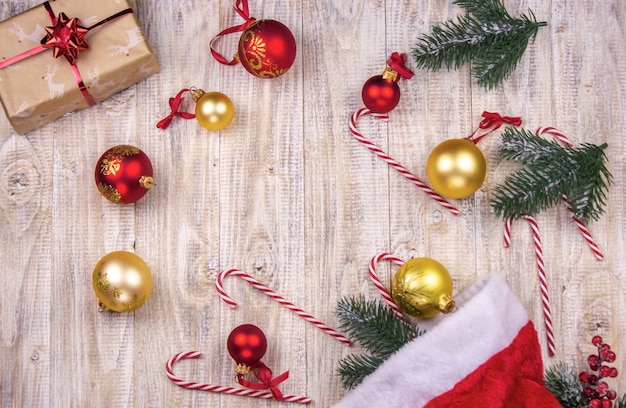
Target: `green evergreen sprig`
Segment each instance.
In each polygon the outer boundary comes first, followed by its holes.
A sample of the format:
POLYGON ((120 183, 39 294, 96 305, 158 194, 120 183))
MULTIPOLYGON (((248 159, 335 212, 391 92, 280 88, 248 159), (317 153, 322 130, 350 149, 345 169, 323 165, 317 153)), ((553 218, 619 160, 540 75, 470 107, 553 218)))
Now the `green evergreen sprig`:
POLYGON ((406 344, 423 333, 414 325, 406 321, 398 319, 395 313, 386 305, 379 301, 373 300, 366 301, 362 295, 357 297, 343 298, 338 303, 335 313, 339 320, 339 329, 369 353, 362 355, 348 355, 339 362, 338 374, 344 388, 351 389, 362 382, 365 377, 374 371, 390 356, 406 344))
POLYGON ((501 0, 454 0, 453 3, 465 9, 467 14, 459 17, 457 21, 448 20, 439 26, 433 27, 432 34, 420 37, 415 47, 412 51, 412 55, 418 67, 437 71, 443 66, 456 69, 471 61, 473 74, 479 84, 488 89, 496 87, 513 72, 527 47, 529 40, 535 38, 539 27, 546 26, 547 22, 538 22, 530 9, 529 14, 514 18, 508 13, 501 0))
POLYGON ((504 183, 494 188, 490 204, 496 216, 506 219, 511 216, 517 218, 523 215, 534 215, 560 203, 564 193, 567 197, 574 216, 585 222, 598 219, 603 214, 609 186, 612 181, 612 176, 606 166, 607 158, 605 152, 607 145, 584 144, 577 148, 562 146, 555 142, 538 137, 526 130, 512 127, 507 127, 502 136, 500 153, 504 159, 519 161, 523 166, 519 171, 506 177, 504 183))
POLYGON ((545 373, 544 383, 546 387, 557 399, 564 408, 586 408, 588 404, 587 400, 583 398, 583 388, 580 382, 577 374, 572 367, 562 362, 560 362, 548 368, 545 373))

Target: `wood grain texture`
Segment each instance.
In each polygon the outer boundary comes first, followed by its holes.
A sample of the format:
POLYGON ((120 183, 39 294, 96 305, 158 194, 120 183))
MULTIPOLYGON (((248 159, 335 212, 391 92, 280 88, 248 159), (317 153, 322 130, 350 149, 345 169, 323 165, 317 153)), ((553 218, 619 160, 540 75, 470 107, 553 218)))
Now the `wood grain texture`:
MULTIPOLYGON (((418 35, 461 12, 450 0, 249 1, 252 16, 279 20, 292 29, 299 50, 294 67, 276 80, 259 80, 238 67, 222 66, 211 58, 207 42, 223 28, 241 23, 230 0, 187 0, 156 7, 151 2, 135 0, 135 11, 161 66, 161 72, 90 109, 66 116, 24 136, 15 135, 4 115, 0 120, 0 339, 0 407, 177 407, 278 407, 284 404, 182 389, 166 380, 163 364, 176 352, 195 349, 206 353, 202 359, 178 363, 176 373, 190 380, 235 386, 232 360, 225 351, 226 336, 240 323, 254 323, 265 331, 270 345, 264 361, 277 373, 290 369, 290 377, 281 387, 282 392, 312 397, 317 407, 328 407, 345 395, 335 374, 339 358, 358 349, 343 346, 237 278, 227 278, 223 286, 240 305, 233 310, 219 300, 213 286, 218 273, 226 268, 242 269, 324 322, 335 327, 334 305, 341 296, 361 293, 378 296, 366 278, 369 258, 385 250, 404 258, 427 256, 440 260, 450 271, 458 291, 489 272, 504 272, 538 328, 546 365, 560 360, 583 367, 593 334, 601 334, 618 354, 617 369, 626 373, 626 280, 625 158, 626 107, 626 7, 622 1, 505 0, 513 15, 532 9, 539 20, 547 20, 509 80, 491 92, 477 86, 468 67, 455 71, 417 71, 414 79, 400 81, 402 99, 387 123, 364 117, 359 123, 362 133, 423 180, 427 155, 441 141, 470 135, 485 109, 522 117, 528 130, 549 124, 563 131, 576 143, 606 143, 614 180, 605 216, 589 226, 606 257, 601 263, 593 257, 564 208, 556 208, 537 216, 543 239, 558 354, 547 357, 532 238, 528 224, 514 223, 511 249, 502 247, 502 224, 488 209, 491 190, 515 167, 498 159, 498 132, 479 144, 489 163, 485 185, 472 197, 455 201, 462 214, 453 217, 357 142, 348 131, 349 116, 362 105, 360 93, 366 79, 381 72, 391 51, 410 52, 418 35), (114 250, 133 250, 150 265, 155 289, 146 305, 129 314, 99 313, 91 285, 92 270, 99 258, 114 250), (117 206, 103 199, 93 184, 93 168, 101 153, 116 144, 133 144, 148 154, 155 170, 155 187, 135 205, 117 206), (154 126, 168 112, 167 99, 188 86, 224 92, 234 101, 236 114, 232 124, 220 132, 207 132, 194 121, 177 120, 164 132, 154 126)), ((0 20, 38 4, 37 0, 0 2, 0 20)), ((221 39, 217 47, 226 56, 235 53, 237 34, 221 39)), ((383 263, 378 272, 386 282, 396 269, 383 263)), ((626 392, 626 374, 611 382, 620 393, 626 392)))

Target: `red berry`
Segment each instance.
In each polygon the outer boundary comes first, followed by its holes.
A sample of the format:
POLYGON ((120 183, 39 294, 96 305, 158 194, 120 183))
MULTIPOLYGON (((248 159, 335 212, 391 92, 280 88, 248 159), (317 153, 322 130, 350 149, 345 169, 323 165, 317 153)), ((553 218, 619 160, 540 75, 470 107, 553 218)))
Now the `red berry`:
POLYGON ((599 352, 598 354, 604 350, 606 352, 610 351, 611 349, 610 345, 608 344, 601 344, 598 348, 599 352))
POLYGON ((611 408, 612 406, 612 404, 610 400, 605 399, 601 401, 601 408, 611 408))
POLYGON ((589 378, 589 373, 585 371, 579 373, 579 381, 583 383, 587 383, 589 378))
POLYGON ((587 381, 589 385, 596 385, 598 381, 598 377, 596 375, 590 374, 592 375, 589 375, 588 381, 587 381))
POLYGON ((605 361, 610 362, 610 363, 615 361, 616 357, 616 354, 612 351, 608 351, 606 356, 605 361))
POLYGON ((604 396, 608 390, 609 388, 608 384, 605 382, 599 382, 596 387, 596 390, 600 396, 604 396))
POLYGON ((615 400, 617 396, 617 394, 615 390, 608 390, 607 393, 607 398, 610 400, 615 400))
POLYGON ((589 403, 589 407, 592 408, 602 408, 601 405, 601 401, 598 399, 591 399, 589 403))
MULTIPOLYGON (((590 367, 593 366, 599 366, 600 362, 600 357, 599 359, 598 355, 589 355, 587 361, 590 367)), ((597 370, 597 368, 593 369, 592 367, 593 370, 597 370)))
POLYGON ((593 337, 591 341, 594 346, 598 346, 602 344, 603 340, 601 336, 597 335, 593 337))
POLYGON ((601 378, 604 377, 608 377, 610 376, 611 368, 605 365, 602 365, 599 369, 599 374, 601 378))
POLYGON ((610 372, 609 377, 614 378, 618 376, 618 372, 617 368, 613 367, 611 369, 610 367, 610 372))
POLYGON ((595 395, 595 391, 593 388, 589 387, 585 387, 583 391, 584 396, 588 398, 590 398, 595 395))

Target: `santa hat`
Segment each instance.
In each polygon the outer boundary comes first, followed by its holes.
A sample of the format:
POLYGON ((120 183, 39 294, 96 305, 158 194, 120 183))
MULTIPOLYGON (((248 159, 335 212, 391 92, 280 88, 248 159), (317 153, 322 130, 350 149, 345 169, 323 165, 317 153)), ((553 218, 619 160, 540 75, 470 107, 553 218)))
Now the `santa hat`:
MULTIPOLYGON (((458 407, 469 408, 478 407, 499 408, 562 407, 555 398, 543 385, 543 365, 536 331, 524 307, 508 285, 503 275, 493 274, 479 280, 455 297, 457 308, 453 313, 424 322, 430 326, 425 334, 408 343, 386 361, 334 407, 341 408, 384 407, 388 408, 425 407, 458 407)), ((420 328, 426 328, 420 321, 420 328)))

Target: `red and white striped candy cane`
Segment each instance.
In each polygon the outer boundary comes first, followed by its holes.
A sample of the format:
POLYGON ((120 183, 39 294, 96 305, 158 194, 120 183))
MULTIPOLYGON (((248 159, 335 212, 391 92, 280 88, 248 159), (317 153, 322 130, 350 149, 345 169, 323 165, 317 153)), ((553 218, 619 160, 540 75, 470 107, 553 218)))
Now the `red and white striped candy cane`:
MULTIPOLYGON (((251 397, 265 399, 274 399, 273 393, 267 391, 255 390, 244 388, 237 388, 210 384, 184 380, 174 374, 173 369, 174 364, 181 360, 201 357, 202 353, 195 351, 188 351, 175 354, 166 364, 165 370, 168 379, 177 385, 184 388, 205 391, 251 397)), ((283 395, 283 401, 304 404, 310 404, 312 400, 308 397, 289 395, 283 395)))
POLYGON ((219 273, 215 285, 217 291, 220 297, 225 303, 234 308, 237 304, 225 291, 223 287, 223 279, 228 276, 235 276, 240 278, 248 283, 269 297, 273 299, 302 318, 320 329, 343 344, 350 345, 351 341, 341 334, 306 312, 270 289, 252 276, 237 269, 230 269, 219 273))
POLYGON ((371 280, 380 293, 382 297, 388 305, 396 314, 398 318, 402 319, 403 315, 401 311, 393 299, 390 294, 377 275, 376 268, 377 263, 383 260, 388 260, 395 264, 399 266, 405 262, 403 260, 391 254, 387 253, 382 253, 373 257, 370 262, 369 267, 369 275, 371 280))
MULTIPOLYGON (((544 261, 541 237, 539 231, 538 225, 535 219, 531 216, 523 215, 522 218, 528 221, 531 227, 534 241, 535 253, 542 300, 544 320, 549 355, 553 356, 556 350, 552 323, 550 302, 544 261)), ((504 237, 504 244, 507 249, 510 245, 510 234, 513 217, 509 217, 505 222, 504 237)))
POLYGON ((355 138, 369 149, 373 153, 384 161, 391 167, 397 171, 421 190, 454 215, 459 215, 459 210, 453 206, 445 199, 437 193, 398 162, 393 159, 381 149, 366 138, 360 133, 357 127, 357 121, 362 116, 369 115, 379 119, 387 120, 390 117, 386 114, 375 113, 366 108, 361 108, 354 113, 351 117, 349 127, 350 131, 355 138))
MULTIPOLYGON (((572 218, 587 244, 596 258, 599 260, 603 260, 604 256, 595 240, 594 239, 586 225, 583 221, 573 215, 571 211, 571 207, 567 199, 566 195, 563 195, 563 202, 568 210, 572 214, 572 218)), ((553 127, 541 127, 536 130, 536 135, 540 136, 544 134, 550 134, 556 138, 560 142, 564 145, 569 147, 573 147, 573 143, 568 139, 566 135, 553 127)))

